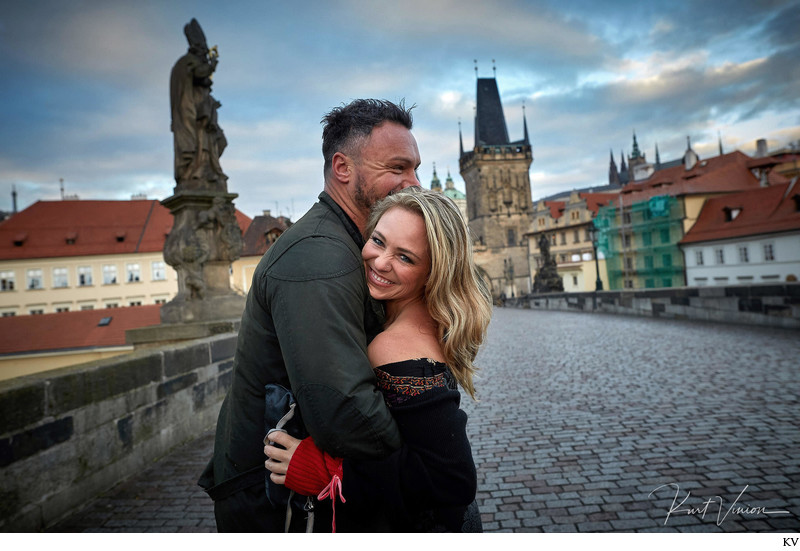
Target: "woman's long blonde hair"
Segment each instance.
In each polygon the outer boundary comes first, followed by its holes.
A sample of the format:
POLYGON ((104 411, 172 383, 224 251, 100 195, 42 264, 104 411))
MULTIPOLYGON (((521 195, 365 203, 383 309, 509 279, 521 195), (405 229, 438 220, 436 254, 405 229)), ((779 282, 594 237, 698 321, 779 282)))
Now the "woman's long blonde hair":
POLYGON ((418 187, 409 187, 374 204, 366 229, 367 238, 372 234, 381 216, 391 208, 399 207, 420 215, 424 219, 431 258, 431 269, 425 288, 425 300, 429 314, 438 324, 439 337, 447 364, 458 383, 475 400, 473 376, 476 370, 473 362, 484 339, 492 314, 491 297, 484 281, 478 273, 474 262, 472 244, 467 224, 456 204, 442 193, 418 187))

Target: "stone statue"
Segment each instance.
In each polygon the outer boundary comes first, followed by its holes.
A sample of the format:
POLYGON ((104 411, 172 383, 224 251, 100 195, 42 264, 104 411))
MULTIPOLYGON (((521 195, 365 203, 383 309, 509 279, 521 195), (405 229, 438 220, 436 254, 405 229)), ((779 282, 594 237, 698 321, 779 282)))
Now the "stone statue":
POLYGON ((161 201, 172 213, 174 221, 164 247, 164 260, 178 272, 178 292, 175 298, 161 308, 162 323, 202 322, 223 319, 239 319, 245 299, 230 287, 230 266, 242 253, 242 232, 237 220, 233 199, 238 196, 227 191, 227 177, 222 171, 219 158, 228 143, 217 121, 217 110, 221 105, 211 94, 211 76, 219 63, 216 46, 209 51, 204 33, 195 18, 183 28, 189 44, 188 52, 175 63, 170 76, 170 95, 174 144, 174 167, 176 184, 173 196, 161 201))
POLYGON ((216 46, 209 51, 203 31, 195 18, 183 28, 189 44, 188 52, 175 63, 170 76, 170 92, 172 123, 171 128, 174 136, 175 178, 178 186, 202 188, 207 186, 216 187, 228 179, 222 171, 219 159, 227 144, 224 134, 217 121, 217 110, 221 105, 211 94, 211 77, 218 63, 218 55, 216 46))
POLYGON ((550 254, 550 245, 548 237, 543 233, 538 240, 538 245, 542 255, 542 265, 537 271, 534 278, 533 287, 534 293, 563 292, 563 280, 558 274, 556 261, 550 254))

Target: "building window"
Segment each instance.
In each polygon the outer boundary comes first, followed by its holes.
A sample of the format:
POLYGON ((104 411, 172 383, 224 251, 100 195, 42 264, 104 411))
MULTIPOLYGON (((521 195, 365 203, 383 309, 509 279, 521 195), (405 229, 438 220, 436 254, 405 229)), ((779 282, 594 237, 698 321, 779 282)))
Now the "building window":
POLYGON ((82 305, 80 309, 81 311, 94 310, 94 306, 92 305, 82 305))
POLYGON ((642 237, 643 245, 646 246, 651 246, 652 242, 652 236, 651 232, 644 232, 642 233, 642 237))
POLYGON ((129 302, 129 306, 140 306, 142 305, 142 301, 141 300, 137 300, 135 301, 131 301, 129 302))
POLYGON ((118 307, 118 303, 112 302, 105 304, 105 308, 109 309, 118 307))
POLYGON ((632 271, 634 268, 633 262, 633 258, 629 257, 625 257, 625 265, 627 270, 632 271))
POLYGON ((578 285, 578 277, 575 275, 572 276, 573 282, 573 286, 577 287, 578 285))
POLYGON ((93 271, 91 266, 79 266, 78 269, 78 286, 91 286, 93 283, 93 271))
POLYGON ((739 255, 739 259, 741 263, 748 263, 749 261, 748 247, 746 246, 740 246, 738 249, 739 255))
POLYGON ((555 234, 552 234, 551 237, 551 244, 552 246, 556 246, 557 244, 557 239, 555 234))
POLYGON ((27 289, 43 289, 43 271, 40 269, 28 269, 27 272, 27 289))
POLYGON ((644 264, 646 269, 653 269, 654 267, 654 261, 652 256, 646 256, 644 259, 644 264))
POLYGON ((126 274, 127 274, 126 278, 128 282, 139 282, 141 276, 140 271, 140 264, 136 263, 126 264, 126 274))
POLYGON ((630 224, 631 222, 631 213, 629 212, 624 212, 623 215, 623 224, 630 224))
POLYGON ((724 255, 724 250, 721 248, 717 248, 719 249, 715 249, 716 264, 721 265, 725 264, 724 255))
POLYGON ((763 247, 764 255, 764 260, 767 261, 773 261, 775 260, 773 244, 769 243, 765 243, 763 247))
POLYGON ((167 300, 168 299, 163 298, 159 298, 154 300, 154 304, 161 305, 166 304, 167 300))
POLYGON ((6 311, 2 312, 2 317, 13 317, 17 314, 13 311, 6 311))
POLYGON ((624 287, 627 288, 633 288, 633 280, 627 279, 625 279, 624 282, 624 287))
POLYGON ((622 246, 625 248, 629 248, 631 245, 631 235, 629 234, 623 234, 622 237, 622 246))
POLYGON ((579 243, 580 241, 579 230, 575 229, 577 230, 574 230, 573 241, 575 243, 579 243))
POLYGON ((587 242, 591 241, 591 234, 588 228, 586 228, 585 231, 584 237, 584 241, 587 242))
POLYGON ((672 286, 672 282, 671 278, 664 278, 662 281, 662 287, 670 287, 672 286))
POLYGON ((151 263, 152 273, 152 281, 159 281, 166 280, 166 273, 165 262, 161 261, 155 261, 151 263))
POLYGON ((516 245, 515 232, 513 228, 509 228, 508 230, 507 228, 507 234, 508 246, 514 246, 516 245))
POLYGON ((55 308, 55 312, 58 313, 69 312, 69 306, 60 306, 55 308))
POLYGON ((103 265, 103 284, 117 284, 117 265, 103 265))
POLYGON ((662 257, 663 267, 671 267, 672 265, 672 261, 671 254, 663 254, 662 257))
POLYGON ((561 232, 560 236, 561 240, 561 245, 566 245, 566 234, 565 232, 561 232))
POLYGON ((565 263, 566 261, 566 255, 564 254, 560 254, 559 257, 559 262, 561 263, 565 263))
POLYGON ((4 271, 0 273, 0 291, 13 291, 15 288, 15 271, 4 271))
POLYGON ((42 309, 32 309, 29 311, 30 315, 42 315, 44 314, 44 310, 42 309))
POLYGON ((669 243, 670 239, 670 234, 669 229, 664 229, 660 230, 660 239, 661 243, 669 243))
POLYGON ((645 288, 653 288, 655 287, 655 283, 654 279, 650 278, 649 278, 645 280, 645 288))
POLYGON ((53 288, 63 288, 68 287, 68 277, 67 268, 59 267, 61 268, 53 268, 53 288))
POLYGON ((696 250, 695 253, 695 257, 696 265, 699 266, 703 266, 704 264, 703 251, 701 250, 696 250))

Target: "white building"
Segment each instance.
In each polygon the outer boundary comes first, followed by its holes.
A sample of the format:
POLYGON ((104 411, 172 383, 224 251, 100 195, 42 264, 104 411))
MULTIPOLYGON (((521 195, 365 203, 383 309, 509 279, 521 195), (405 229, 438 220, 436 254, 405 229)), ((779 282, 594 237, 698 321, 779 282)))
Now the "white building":
POLYGON ((709 199, 705 202, 697 221, 680 242, 685 258, 687 282, 688 286, 711 286, 796 281, 800 278, 800 185, 796 179, 789 184, 775 185, 709 199))

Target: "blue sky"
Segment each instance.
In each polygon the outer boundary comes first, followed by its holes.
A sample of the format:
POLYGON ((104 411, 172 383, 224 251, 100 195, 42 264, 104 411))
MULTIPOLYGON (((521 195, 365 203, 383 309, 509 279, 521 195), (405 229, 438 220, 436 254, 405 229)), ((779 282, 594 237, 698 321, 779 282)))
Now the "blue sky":
POLYGON ((493 77, 493 60, 511 140, 521 139, 523 101, 535 159, 531 168, 532 198, 606 183, 610 150, 630 153, 633 131, 649 160, 657 142, 662 162, 682 156, 688 135, 701 158, 716 155, 719 135, 725 151, 738 149, 752 156, 757 138, 767 138, 770 150, 800 139, 800 3, 785 1, 543 1, 407 0, 403 2, 359 1, 227 1, 9 0, 0 14, 0 55, 4 61, 0 93, 0 210, 11 210, 11 185, 16 185, 20 209, 40 199, 59 199, 59 179, 63 177, 66 192, 84 199, 128 199, 135 193, 162 200, 172 194, 172 150, 168 86, 171 65, 188 49, 182 28, 193 16, 201 23, 210 46, 218 45, 220 56, 212 93, 220 101, 219 120, 229 144, 220 160, 239 209, 253 217, 265 209, 298 218, 315 200, 322 187, 321 117, 331 108, 358 97, 376 97, 415 104, 415 131, 422 159, 420 179, 429 186, 434 161, 442 181, 449 170, 460 190, 464 184, 458 172, 458 125, 461 120, 465 149, 472 147, 476 76, 493 77))

